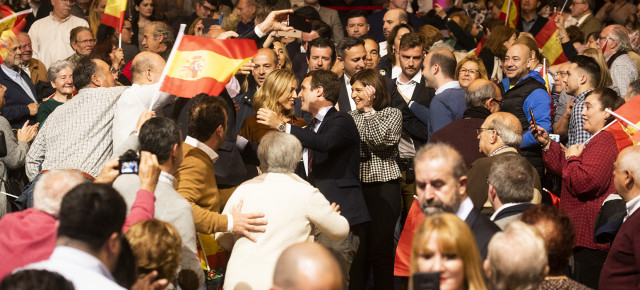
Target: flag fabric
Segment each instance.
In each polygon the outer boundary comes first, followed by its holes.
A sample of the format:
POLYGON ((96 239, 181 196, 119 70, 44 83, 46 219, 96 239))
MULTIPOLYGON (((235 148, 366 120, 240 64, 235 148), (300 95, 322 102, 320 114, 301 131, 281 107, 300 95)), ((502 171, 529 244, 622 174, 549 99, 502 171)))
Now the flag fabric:
POLYGON ((228 39, 222 40, 196 36, 184 35, 169 59, 168 65, 160 90, 175 95, 186 98, 191 98, 201 93, 205 93, 209 95, 219 95, 231 78, 241 66, 252 59, 258 53, 255 41, 247 39, 228 39))
POLYGON ((126 9, 127 0, 107 0, 105 8, 104 13, 101 19, 101 23, 115 28, 121 33, 122 33, 123 22, 125 18, 124 14, 126 9))
POLYGON ((25 18, 32 12, 32 9, 25 10, 17 13, 15 13, 5 5, 1 5, 0 8, 0 13, 5 17, 0 20, 0 64, 4 62, 4 60, 12 46, 14 41, 16 41, 16 36, 20 31, 26 24, 25 18))
POLYGON ((544 83, 548 94, 551 95, 550 84, 548 76, 547 68, 546 63, 546 58, 543 62, 543 67, 540 72, 540 73, 543 78, 545 83, 544 83))
POLYGON ((549 19, 545 25, 536 36, 535 40, 537 44, 541 49, 543 54, 549 61, 549 65, 555 65, 566 62, 568 60, 563 51, 562 47, 558 38, 558 31, 557 27, 555 23, 555 18, 558 15, 554 13, 549 19))
MULTIPOLYGON (((604 130, 612 133, 616 141, 619 151, 629 146, 637 145, 640 141, 640 135, 637 130, 621 119, 617 118, 615 122, 608 126, 604 130)), ((640 126, 640 97, 637 95, 614 112, 637 126, 640 126)))
POLYGON ((499 16, 499 19, 504 21, 507 26, 515 29, 519 20, 519 12, 520 0, 506 0, 503 4, 501 12, 499 16), (508 21, 507 19, 508 16, 508 21))
POLYGON ((482 49, 484 43, 486 39, 486 37, 483 37, 478 43, 476 47, 473 51, 470 51, 470 54, 474 54, 475 56, 479 56, 479 54, 482 49))

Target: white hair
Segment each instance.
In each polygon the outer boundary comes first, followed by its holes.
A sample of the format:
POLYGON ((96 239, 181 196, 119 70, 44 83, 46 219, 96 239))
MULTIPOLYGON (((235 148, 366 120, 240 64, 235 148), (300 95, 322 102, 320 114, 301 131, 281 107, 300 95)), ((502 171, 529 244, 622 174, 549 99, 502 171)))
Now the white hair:
POLYGON ((53 170, 44 174, 37 182, 34 189, 34 208, 54 216, 58 215, 60 210, 60 206, 63 198, 70 190, 79 184, 86 182, 80 172, 71 170, 53 170))

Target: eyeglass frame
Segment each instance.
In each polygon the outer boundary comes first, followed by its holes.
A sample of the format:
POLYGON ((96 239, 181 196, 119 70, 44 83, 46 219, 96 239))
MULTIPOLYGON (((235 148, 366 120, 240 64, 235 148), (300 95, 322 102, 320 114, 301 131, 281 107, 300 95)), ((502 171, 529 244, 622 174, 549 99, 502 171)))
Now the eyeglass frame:
POLYGON ((478 127, 477 129, 476 127, 476 132, 478 136, 484 131, 495 131, 495 129, 493 128, 486 128, 478 127))

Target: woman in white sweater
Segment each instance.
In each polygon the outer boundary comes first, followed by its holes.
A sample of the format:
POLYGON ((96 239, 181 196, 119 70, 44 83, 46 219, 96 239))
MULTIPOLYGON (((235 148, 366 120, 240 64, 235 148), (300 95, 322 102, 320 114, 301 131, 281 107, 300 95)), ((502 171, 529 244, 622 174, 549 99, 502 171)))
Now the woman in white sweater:
POLYGON ((251 212, 264 213, 267 224, 263 233, 252 233, 255 242, 244 236, 235 235, 230 232, 216 234, 217 241, 224 248, 232 252, 227 268, 224 289, 268 289, 272 285, 273 273, 278 257, 288 247, 299 242, 313 241, 313 231, 315 227, 334 240, 340 240, 346 237, 349 231, 348 221, 340 215, 337 204, 330 204, 320 191, 296 175, 294 171, 298 163, 302 158, 302 146, 294 136, 276 131, 263 137, 257 151, 261 169, 264 173, 240 185, 231 196, 222 213, 229 214, 239 207, 242 212, 251 212))

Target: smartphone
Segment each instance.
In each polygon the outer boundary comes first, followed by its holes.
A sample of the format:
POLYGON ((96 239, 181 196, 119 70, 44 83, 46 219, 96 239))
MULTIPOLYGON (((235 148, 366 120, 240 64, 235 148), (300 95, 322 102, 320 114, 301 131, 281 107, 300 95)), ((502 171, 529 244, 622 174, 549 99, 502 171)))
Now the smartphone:
POLYGON ((304 17, 291 13, 287 15, 287 24, 288 26, 292 26, 294 29, 299 30, 303 32, 310 33, 312 29, 312 26, 309 20, 304 18, 304 17))
POLYGON ((531 107, 530 106, 529 110, 531 117, 534 127, 535 129, 537 125, 536 124, 535 118, 531 107))
POLYGON ((204 18, 202 19, 203 29, 203 35, 207 35, 212 25, 218 25, 219 21, 218 19, 204 18))
POLYGON ((296 38, 300 39, 302 31, 294 29, 293 30, 285 31, 278 31, 276 32, 276 36, 281 37, 289 37, 296 38))
POLYGON ((413 274, 413 290, 440 290, 440 274, 436 272, 428 272, 426 273, 417 273, 413 274))

